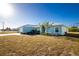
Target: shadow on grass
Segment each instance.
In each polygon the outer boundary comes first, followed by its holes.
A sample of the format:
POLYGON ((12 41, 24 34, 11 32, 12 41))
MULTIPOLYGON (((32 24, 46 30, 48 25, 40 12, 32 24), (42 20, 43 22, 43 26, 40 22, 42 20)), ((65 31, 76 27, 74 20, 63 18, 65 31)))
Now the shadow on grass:
POLYGON ((79 37, 77 36, 66 35, 65 38, 66 40, 70 40, 76 42, 78 42, 79 44, 79 37))
POLYGON ((69 33, 65 36, 72 37, 79 38, 79 34, 69 33))

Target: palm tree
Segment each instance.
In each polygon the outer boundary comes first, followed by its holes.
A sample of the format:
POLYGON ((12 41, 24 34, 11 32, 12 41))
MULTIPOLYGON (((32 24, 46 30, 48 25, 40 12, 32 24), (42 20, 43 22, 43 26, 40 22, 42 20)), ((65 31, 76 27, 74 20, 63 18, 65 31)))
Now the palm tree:
POLYGON ((53 25, 48 22, 45 22, 44 25, 45 29, 45 33, 48 33, 48 28, 49 28, 53 25))
POLYGON ((47 22, 43 23, 43 24, 45 28, 45 33, 48 33, 49 22, 47 22))
POLYGON ((48 27, 49 28, 53 25, 48 22, 45 22, 42 24, 41 24, 40 28, 41 26, 41 31, 42 33, 46 33, 47 35, 48 31, 48 27))

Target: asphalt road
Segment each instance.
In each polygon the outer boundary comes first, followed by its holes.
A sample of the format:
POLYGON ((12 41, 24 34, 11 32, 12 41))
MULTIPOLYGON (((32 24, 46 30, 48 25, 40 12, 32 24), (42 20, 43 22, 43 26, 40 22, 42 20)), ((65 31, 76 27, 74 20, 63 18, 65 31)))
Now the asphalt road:
POLYGON ((5 36, 16 35, 22 35, 19 33, 12 33, 10 34, 0 34, 0 36, 5 36))

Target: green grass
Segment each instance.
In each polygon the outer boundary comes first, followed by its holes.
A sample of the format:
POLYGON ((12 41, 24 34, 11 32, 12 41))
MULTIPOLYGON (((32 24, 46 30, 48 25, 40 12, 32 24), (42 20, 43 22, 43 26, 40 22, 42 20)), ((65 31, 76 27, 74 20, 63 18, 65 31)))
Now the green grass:
POLYGON ((70 32, 66 34, 68 35, 66 36, 77 37, 79 38, 79 32, 70 32))
MULTIPOLYGON (((13 55, 15 55, 24 56, 22 55, 27 56, 27 55, 34 56, 32 55, 39 56, 44 56, 42 55, 47 56, 52 56, 56 55, 54 56, 67 55, 79 55, 79 42, 73 41, 70 39, 76 39, 74 38, 63 36, 50 36, 36 35, 32 36, 31 34, 31 36, 27 35, 22 35, 20 36, 8 36, 0 37, 0 55, 10 55, 8 56, 13 55)), ((79 38, 75 38, 78 39, 79 39, 79 38)))

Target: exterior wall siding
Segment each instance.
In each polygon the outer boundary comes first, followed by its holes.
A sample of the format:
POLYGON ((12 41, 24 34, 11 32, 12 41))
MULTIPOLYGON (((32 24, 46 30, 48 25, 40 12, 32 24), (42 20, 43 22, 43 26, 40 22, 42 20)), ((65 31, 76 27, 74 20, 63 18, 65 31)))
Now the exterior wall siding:
POLYGON ((48 33, 54 35, 62 35, 62 27, 56 26, 57 27, 52 27, 48 29, 48 33), (56 28, 58 28, 58 32, 56 32, 56 28))
POLYGON ((50 34, 54 34, 54 27, 52 27, 48 29, 48 33, 50 34))
POLYGON ((26 33, 32 31, 30 30, 34 30, 34 28, 33 27, 21 27, 20 30, 21 33, 26 33))
POLYGON ((68 31, 67 27, 62 27, 62 34, 64 34, 65 36, 66 32, 68 32, 68 31))

